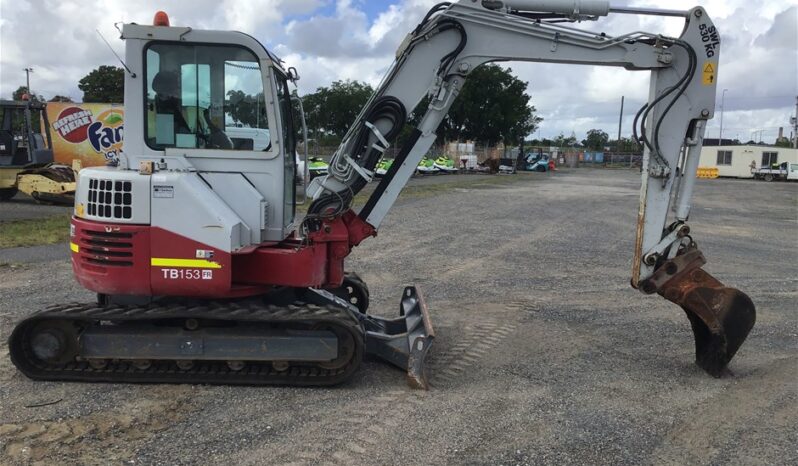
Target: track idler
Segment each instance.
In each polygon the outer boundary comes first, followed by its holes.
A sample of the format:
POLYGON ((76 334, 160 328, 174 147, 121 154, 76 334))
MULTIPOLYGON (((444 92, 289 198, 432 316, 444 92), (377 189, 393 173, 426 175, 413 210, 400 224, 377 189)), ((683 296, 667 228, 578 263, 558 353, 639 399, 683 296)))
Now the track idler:
POLYGON ((715 377, 721 377, 726 371, 727 366, 745 340, 754 325, 756 316, 754 303, 746 294, 737 289, 726 286, 701 268, 706 262, 704 255, 692 245, 679 255, 662 263, 652 276, 641 284, 642 290, 647 293, 656 293, 682 307, 691 323, 696 345, 696 363, 709 374, 715 377))

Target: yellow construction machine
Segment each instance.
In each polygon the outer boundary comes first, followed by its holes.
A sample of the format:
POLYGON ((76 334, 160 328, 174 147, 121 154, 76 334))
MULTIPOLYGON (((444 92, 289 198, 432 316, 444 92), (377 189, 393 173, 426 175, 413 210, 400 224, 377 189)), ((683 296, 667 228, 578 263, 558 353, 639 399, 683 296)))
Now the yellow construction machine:
POLYGON ((49 203, 72 204, 76 187, 75 174, 73 167, 53 163, 52 139, 50 133, 50 127, 46 112, 46 103, 28 99, 19 101, 0 100, 0 201, 10 200, 20 191, 41 202, 49 203), (34 121, 41 121, 41 131, 34 128, 34 121))

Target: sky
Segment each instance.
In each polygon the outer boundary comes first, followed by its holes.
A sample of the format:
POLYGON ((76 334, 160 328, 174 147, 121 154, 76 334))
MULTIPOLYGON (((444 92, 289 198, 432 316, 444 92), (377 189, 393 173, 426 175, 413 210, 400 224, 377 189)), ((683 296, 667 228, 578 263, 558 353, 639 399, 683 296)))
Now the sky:
MULTIPOLYGON (((45 96, 68 95, 78 102, 82 96, 76 82, 99 65, 119 65, 116 59, 94 30, 99 30, 122 57, 125 46, 114 26, 114 22, 150 23, 155 10, 167 11, 173 25, 207 29, 239 30, 253 35, 300 73, 299 90, 301 96, 336 80, 353 79, 376 85, 393 60, 394 51, 407 32, 417 24, 435 0, 126 0, 0 0, 0 97, 6 98, 25 81, 24 67, 32 67, 31 86, 34 92, 45 96)), ((752 139, 756 130, 765 142, 775 142, 779 126, 790 136, 790 115, 794 115, 798 85, 798 0, 614 0, 612 4, 686 10, 697 4, 706 8, 724 40, 719 69, 716 117, 709 122, 706 137, 718 138, 722 112, 724 138, 752 139)), ((604 67, 523 63, 507 63, 515 76, 528 83, 527 92, 543 121, 535 137, 577 136, 581 141, 588 129, 603 129, 614 139, 617 134, 621 95, 626 98, 622 134, 629 137, 634 113, 647 97, 649 73, 604 67)), ((640 30, 678 37, 683 20, 650 16, 612 15, 598 21, 574 24, 578 27, 617 35, 640 30)))

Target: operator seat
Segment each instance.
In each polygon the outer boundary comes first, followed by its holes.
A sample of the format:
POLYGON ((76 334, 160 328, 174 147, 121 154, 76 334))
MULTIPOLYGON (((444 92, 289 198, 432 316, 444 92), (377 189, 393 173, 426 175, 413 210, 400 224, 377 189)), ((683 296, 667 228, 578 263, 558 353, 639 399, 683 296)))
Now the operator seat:
POLYGON ((152 83, 152 87, 156 94, 154 101, 156 114, 173 114, 174 128, 175 133, 192 133, 191 129, 185 119, 182 109, 182 102, 179 83, 179 77, 176 72, 163 70, 157 73, 153 79, 152 83))
POLYGON ((13 161, 14 155, 17 151, 17 142, 14 138, 13 134, 10 130, 0 129, 0 166, 9 166, 13 165, 13 161))
POLYGON ((54 155, 52 150, 46 146, 43 135, 40 133, 34 133, 32 134, 34 145, 29 151, 29 158, 28 163, 41 165, 42 164, 54 163, 54 155))

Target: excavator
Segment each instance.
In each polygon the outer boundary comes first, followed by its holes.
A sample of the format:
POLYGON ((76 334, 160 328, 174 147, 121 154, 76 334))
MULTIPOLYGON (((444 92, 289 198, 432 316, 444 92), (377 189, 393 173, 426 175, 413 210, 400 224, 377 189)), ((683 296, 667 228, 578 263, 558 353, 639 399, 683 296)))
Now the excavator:
POLYGON ((152 25, 124 24, 126 132, 123 151, 115 165, 80 170, 70 233, 71 261, 78 284, 98 294, 96 301, 47 307, 18 322, 9 338, 10 360, 30 379, 97 382, 330 385, 350 380, 365 356, 375 356, 403 369, 412 388, 429 388, 424 362, 436 335, 422 293, 416 285, 404 287, 397 317, 382 317, 368 312, 370 290, 357 274, 347 271, 343 263, 356 245, 373 236, 436 137, 436 130, 473 70, 488 62, 518 61, 611 66, 650 73, 649 101, 637 112, 634 132, 645 147, 630 285, 644 294, 658 294, 684 309, 694 332, 696 363, 712 376, 721 377, 755 323, 755 306, 746 294, 721 283, 703 268, 706 260, 691 235, 689 219, 699 157, 708 118, 713 118, 721 40, 706 10, 699 6, 685 11, 613 6, 602 0, 464 0, 435 4, 397 48, 395 60, 334 153, 327 173, 297 190, 295 148, 299 134, 307 135, 301 102, 288 91, 299 75, 249 34, 171 26, 166 12, 157 12, 152 25), (598 20, 611 14, 658 15, 684 19, 684 28, 679 38, 639 31, 613 36, 574 27, 573 23, 598 20), (353 197, 373 179, 375 166, 424 98, 430 99, 419 122, 362 208, 353 210, 353 197), (236 149, 225 129, 233 120, 240 126, 270 130, 269 146, 255 150, 236 149), (298 218, 295 207, 309 201, 306 215, 298 218))

